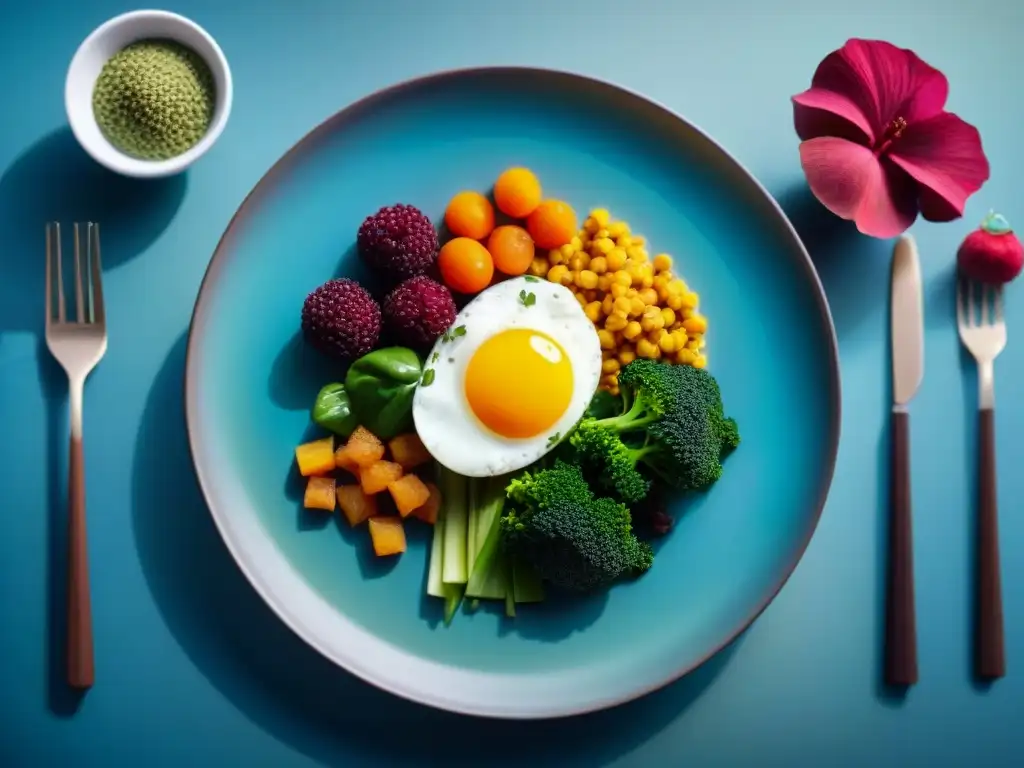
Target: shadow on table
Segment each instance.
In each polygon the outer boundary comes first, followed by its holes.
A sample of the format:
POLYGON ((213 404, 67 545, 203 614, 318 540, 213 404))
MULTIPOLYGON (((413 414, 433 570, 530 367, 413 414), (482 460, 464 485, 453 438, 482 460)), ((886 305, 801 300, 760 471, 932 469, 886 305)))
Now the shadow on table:
POLYGON ((36 337, 37 374, 46 403, 47 476, 55 480, 47 488, 48 504, 46 696, 51 713, 64 718, 77 712, 82 695, 65 685, 66 536, 67 384, 65 373, 47 350, 44 337, 45 222, 53 220, 61 221, 66 269, 71 276, 72 222, 89 220, 101 222, 104 266, 108 271, 145 250, 165 230, 180 206, 187 185, 185 175, 163 180, 137 180, 116 175, 94 162, 78 145, 67 128, 54 131, 25 149, 0 175, 0 238, 3 268, 0 280, 0 348, 6 333, 28 333, 36 337))
POLYGON ((839 218, 826 209, 813 195, 804 183, 782 192, 777 198, 807 248, 824 288, 840 343, 866 319, 888 319, 884 311, 888 297, 888 277, 892 245, 890 241, 868 237, 860 234, 853 223, 839 218))
POLYGON ((133 472, 133 528, 142 568, 153 596, 169 628, 192 661, 235 706, 260 727, 312 758, 330 765, 356 759, 355 752, 374 762, 387 758, 409 765, 600 765, 634 749, 673 720, 710 685, 732 654, 731 647, 679 682, 641 700, 610 711, 561 720, 517 722, 467 718, 426 708, 391 696, 343 672, 305 644, 276 617, 247 582, 223 545, 201 496, 190 460, 183 414, 183 373, 186 339, 177 341, 156 379, 146 405, 138 435, 133 472))

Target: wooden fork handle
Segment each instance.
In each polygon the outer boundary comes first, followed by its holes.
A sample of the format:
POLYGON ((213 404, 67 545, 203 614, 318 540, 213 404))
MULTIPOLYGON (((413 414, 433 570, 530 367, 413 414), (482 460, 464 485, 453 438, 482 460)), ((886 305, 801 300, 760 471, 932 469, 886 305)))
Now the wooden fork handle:
POLYGON ((995 679, 1005 675, 1005 658, 998 535, 994 422, 994 409, 984 408, 979 411, 979 500, 977 538, 977 548, 975 670, 978 677, 984 679, 995 679))
POLYGON ((85 494, 83 446, 81 436, 72 435, 70 443, 69 468, 69 532, 67 669, 69 685, 76 688, 90 688, 94 681, 94 666, 90 592, 85 517, 85 494))
POLYGON ((890 518, 888 550, 888 573, 885 642, 885 680, 891 686, 908 686, 917 682, 918 676, 913 566, 909 450, 909 416, 906 411, 895 410, 892 415, 892 449, 890 518))

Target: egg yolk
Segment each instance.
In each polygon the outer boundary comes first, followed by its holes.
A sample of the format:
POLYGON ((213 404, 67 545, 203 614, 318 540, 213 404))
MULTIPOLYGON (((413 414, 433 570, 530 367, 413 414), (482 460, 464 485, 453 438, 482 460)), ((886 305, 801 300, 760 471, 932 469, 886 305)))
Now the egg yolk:
POLYGON ((469 406, 477 418, 491 431, 507 438, 525 438, 537 436, 555 425, 569 407, 573 392, 573 373, 571 364, 563 348, 547 334, 531 329, 511 329, 496 334, 483 342, 470 359, 465 376, 465 392, 469 406))

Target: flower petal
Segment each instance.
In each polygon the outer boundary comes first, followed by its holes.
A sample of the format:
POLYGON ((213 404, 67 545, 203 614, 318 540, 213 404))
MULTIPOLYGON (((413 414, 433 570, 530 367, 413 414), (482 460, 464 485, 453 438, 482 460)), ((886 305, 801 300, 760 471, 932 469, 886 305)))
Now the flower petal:
POLYGON ((794 121, 798 136, 803 140, 824 136, 838 136, 858 143, 873 144, 875 140, 871 122, 859 106, 846 95, 821 88, 813 87, 791 98, 794 103, 794 121))
POLYGON ((944 107, 948 92, 948 82, 943 74, 923 61, 913 52, 884 41, 851 39, 842 48, 828 55, 819 65, 812 80, 812 86, 842 95, 858 106, 872 126, 874 138, 881 137, 889 123, 899 116, 908 122, 927 119, 940 113, 944 107))
POLYGON ((943 113, 931 119, 910 124, 901 137, 892 142, 888 158, 913 178, 921 187, 919 194, 922 214, 930 221, 948 221, 962 216, 967 199, 981 188, 990 175, 990 166, 984 153, 978 129, 951 113, 943 113))
POLYGON ((907 176, 891 166, 887 169, 871 149, 840 138, 822 137, 803 141, 800 146, 801 163, 812 192, 828 209, 841 218, 854 221, 859 231, 872 237, 887 238, 900 234, 912 224, 917 214, 914 184, 907 176))

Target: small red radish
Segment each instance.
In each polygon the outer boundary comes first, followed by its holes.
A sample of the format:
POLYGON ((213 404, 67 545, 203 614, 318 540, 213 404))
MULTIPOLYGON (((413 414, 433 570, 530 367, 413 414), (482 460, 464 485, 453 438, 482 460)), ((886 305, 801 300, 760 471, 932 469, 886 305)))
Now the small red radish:
POLYGON ((991 284, 999 284, 1008 283, 1019 275, 1024 267, 1024 248, 1007 221, 1002 215, 990 211, 978 229, 968 234, 958 249, 957 256, 960 269, 967 276, 980 282, 991 284))

